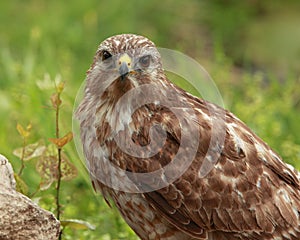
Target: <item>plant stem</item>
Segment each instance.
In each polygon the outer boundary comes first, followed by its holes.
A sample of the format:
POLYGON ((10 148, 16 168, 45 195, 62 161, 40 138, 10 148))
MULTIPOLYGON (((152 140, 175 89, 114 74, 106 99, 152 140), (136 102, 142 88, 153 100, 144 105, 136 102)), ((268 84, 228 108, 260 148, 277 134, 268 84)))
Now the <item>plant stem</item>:
MULTIPOLYGON (((57 176, 56 195, 56 205, 57 215, 57 219, 60 220, 60 215, 61 211, 60 206, 60 195, 61 177, 61 155, 61 148, 59 147, 57 148, 58 154, 58 167, 57 172, 58 176, 57 176)), ((60 104, 58 103, 60 99, 60 95, 59 92, 57 98, 58 100, 56 106, 56 116, 55 120, 56 128, 56 138, 59 138, 59 110, 60 104)), ((59 240, 63 239, 62 238, 62 229, 59 234, 59 240)))
POLYGON ((25 167, 24 159, 25 153, 26 141, 26 137, 23 137, 23 140, 22 153, 20 161, 21 159, 21 166, 18 174, 20 177, 25 167))
MULTIPOLYGON (((60 194, 61 178, 61 148, 58 148, 58 175, 56 191, 56 197, 57 213, 57 219, 60 220, 60 194)), ((62 228, 61 231, 59 233, 59 240, 63 239, 62 238, 62 228)))
POLYGON ((58 176, 56 190, 56 198, 57 214, 57 219, 60 220, 60 194, 61 178, 61 150, 62 149, 58 148, 58 176))

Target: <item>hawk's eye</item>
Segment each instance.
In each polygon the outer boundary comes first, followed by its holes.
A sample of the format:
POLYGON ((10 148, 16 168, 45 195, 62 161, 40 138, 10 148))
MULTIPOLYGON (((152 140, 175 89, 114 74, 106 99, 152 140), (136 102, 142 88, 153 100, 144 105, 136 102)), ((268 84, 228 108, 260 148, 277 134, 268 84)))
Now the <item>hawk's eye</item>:
POLYGON ((151 56, 149 55, 144 55, 146 56, 142 56, 139 60, 140 65, 143 67, 148 67, 150 64, 151 56))
POLYGON ((104 50, 102 53, 102 61, 103 61, 108 59, 112 56, 108 51, 104 50))

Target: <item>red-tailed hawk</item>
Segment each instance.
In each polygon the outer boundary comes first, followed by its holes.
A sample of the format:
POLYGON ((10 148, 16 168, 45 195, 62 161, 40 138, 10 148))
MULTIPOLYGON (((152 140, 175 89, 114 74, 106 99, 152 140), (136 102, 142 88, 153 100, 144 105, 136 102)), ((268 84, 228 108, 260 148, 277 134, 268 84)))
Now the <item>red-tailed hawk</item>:
POLYGON ((108 38, 100 44, 86 78, 85 94, 75 114, 79 120, 84 153, 94 188, 101 191, 108 204, 111 199, 116 205, 125 220, 141 239, 182 240, 188 239, 231 240, 268 240, 275 239, 300 240, 300 193, 298 172, 288 164, 284 163, 276 153, 233 114, 213 104, 189 94, 170 82, 163 71, 160 55, 153 42, 144 37, 131 34, 123 34, 108 38))

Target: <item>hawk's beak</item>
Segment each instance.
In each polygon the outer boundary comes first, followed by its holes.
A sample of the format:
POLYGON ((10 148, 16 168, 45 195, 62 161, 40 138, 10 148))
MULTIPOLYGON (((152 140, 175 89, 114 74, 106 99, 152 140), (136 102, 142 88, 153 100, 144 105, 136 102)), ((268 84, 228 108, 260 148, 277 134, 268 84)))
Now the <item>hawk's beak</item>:
POLYGON ((132 68, 131 67, 132 61, 128 54, 125 53, 119 58, 118 63, 119 69, 119 73, 121 77, 121 80, 125 80, 124 79, 130 72, 132 72, 132 68))

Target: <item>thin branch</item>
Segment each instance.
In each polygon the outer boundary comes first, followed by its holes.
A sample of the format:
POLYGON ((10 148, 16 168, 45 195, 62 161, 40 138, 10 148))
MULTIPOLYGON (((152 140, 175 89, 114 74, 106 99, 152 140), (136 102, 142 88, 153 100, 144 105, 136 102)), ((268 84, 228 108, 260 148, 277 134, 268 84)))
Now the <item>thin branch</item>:
MULTIPOLYGON (((61 179, 62 175, 61 170, 61 164, 62 160, 61 153, 61 148, 59 147, 57 148, 58 158, 58 167, 57 172, 58 176, 57 176, 56 195, 56 203, 57 219, 60 220, 61 209, 60 200, 60 195, 61 179)), ((57 140, 60 136, 59 131, 59 117, 60 103, 59 105, 60 97, 60 93, 57 93, 57 98, 56 109, 56 116, 55 120, 56 130, 56 136, 57 140)), ((62 231, 60 231, 59 236, 59 240, 63 239, 62 238, 62 231)))
POLYGON ((23 171, 25 167, 24 159, 25 155, 26 141, 26 137, 23 137, 23 144, 22 149, 21 160, 20 158, 21 162, 21 166, 20 169, 18 173, 19 176, 21 176, 23 171))

